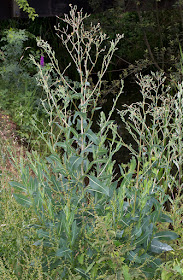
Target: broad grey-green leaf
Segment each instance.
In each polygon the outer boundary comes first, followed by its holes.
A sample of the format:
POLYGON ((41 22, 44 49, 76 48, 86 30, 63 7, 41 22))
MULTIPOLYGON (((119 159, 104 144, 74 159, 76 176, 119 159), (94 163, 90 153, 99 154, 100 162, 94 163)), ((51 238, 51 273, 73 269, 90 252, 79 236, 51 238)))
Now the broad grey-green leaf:
POLYGON ((135 263, 139 263, 139 264, 143 261, 141 259, 135 252, 131 251, 129 253, 128 251, 128 256, 129 260, 135 262, 135 263))
POLYGON ((38 246, 42 245, 43 241, 42 243, 42 240, 39 240, 34 243, 33 244, 34 246, 38 246))
POLYGON ((148 243, 148 239, 150 235, 150 232, 149 231, 144 233, 143 232, 142 236, 141 236, 135 241, 135 245, 139 244, 138 245, 145 243, 148 243))
POLYGON ((86 279, 90 279, 90 278, 83 269, 79 268, 75 268, 76 271, 80 273, 80 276, 81 274, 83 278, 84 277, 86 279))
POLYGON ((49 163, 61 162, 61 160, 59 156, 55 154, 51 154, 48 158, 47 156, 46 158, 49 163))
POLYGON ((55 172, 59 172, 63 174, 65 173, 65 168, 63 167, 61 159, 56 155, 53 154, 48 157, 46 157, 47 161, 52 164, 53 171, 55 172))
POLYGON ((12 187, 19 191, 26 192, 27 192, 26 187, 22 184, 18 182, 12 181, 10 183, 11 187, 12 187))
POLYGON ((124 228, 123 230, 119 231, 116 232, 116 238, 120 238, 118 239, 122 238, 124 232, 124 228))
POLYGON ((172 223, 172 219, 170 217, 163 213, 161 216, 160 221, 161 222, 163 222, 172 223))
POLYGON ((154 239, 163 240, 174 240, 178 238, 179 237, 175 232, 171 231, 161 231, 154 235, 154 239))
POLYGON ((95 264, 97 262, 93 261, 88 267, 86 271, 86 274, 89 273, 92 268, 95 264))
POLYGON ((41 212, 42 213, 44 201, 40 194, 41 193, 37 193, 37 194, 34 198, 33 204, 37 212, 38 210, 40 215, 41 212))
POLYGON ((103 155, 107 155, 108 153, 108 152, 107 148, 102 147, 102 149, 101 147, 98 151, 98 155, 100 156, 103 155))
POLYGON ((35 177, 36 178, 30 177, 29 181, 28 190, 31 195, 34 195, 32 194, 38 190, 39 183, 37 178, 35 177))
POLYGON ((39 238, 48 238, 49 240, 50 236, 49 232, 43 231, 45 230, 40 229, 39 231, 38 229, 38 234, 39 238))
POLYGON ((66 149, 66 143, 64 142, 58 142, 53 146, 56 147, 60 147, 64 149, 65 151, 66 149))
POLYGON ((59 179, 58 181, 54 175, 50 177, 52 178, 50 179, 57 191, 63 190, 62 189, 62 183, 59 179))
POLYGON ((27 206, 27 207, 31 206, 32 203, 31 203, 30 199, 25 196, 21 194, 13 194, 13 195, 17 202, 23 206, 27 206))
POLYGON ((83 157, 77 156, 72 156, 69 160, 69 166, 70 170, 75 171, 75 169, 78 169, 80 167, 83 160, 83 157))
POLYGON ((76 94, 72 94, 71 97, 73 99, 80 99, 84 96, 79 93, 76 94))
POLYGON ((123 265, 122 268, 124 279, 125 280, 132 280, 132 279, 129 272, 129 267, 127 265, 123 265))
POLYGON ((77 139, 78 137, 78 132, 72 127, 70 127, 70 130, 77 139))
MULTIPOLYGON (((73 121, 73 123, 75 123, 75 119, 79 116, 80 118, 84 118, 86 124, 86 122, 87 114, 80 111, 76 111, 74 114, 73 121)), ((77 120, 79 125, 81 122, 78 118, 77 120)))
POLYGON ((89 181, 89 185, 87 189, 90 190, 97 192, 101 194, 103 194, 109 196, 109 187, 107 186, 103 183, 97 178, 94 176, 90 175, 89 177, 88 175, 89 181))
POLYGON ((73 245, 77 237, 78 233, 78 228, 76 223, 76 219, 72 224, 72 237, 71 244, 73 245))
POLYGON ((86 134, 86 135, 90 141, 97 145, 100 143, 100 140, 98 136, 90 129, 89 129, 86 134))
POLYGON ((130 162, 129 174, 130 173, 134 173, 136 166, 137 162, 136 164, 136 160, 134 156, 133 156, 130 162))
POLYGON ((56 253, 56 256, 59 257, 66 257, 73 251, 71 250, 70 249, 66 247, 61 247, 63 248, 58 249, 56 253))
POLYGON ((159 254, 163 252, 171 251, 174 249, 171 246, 165 243, 163 243, 157 240, 158 239, 153 239, 151 242, 151 248, 150 246, 151 252, 159 254))

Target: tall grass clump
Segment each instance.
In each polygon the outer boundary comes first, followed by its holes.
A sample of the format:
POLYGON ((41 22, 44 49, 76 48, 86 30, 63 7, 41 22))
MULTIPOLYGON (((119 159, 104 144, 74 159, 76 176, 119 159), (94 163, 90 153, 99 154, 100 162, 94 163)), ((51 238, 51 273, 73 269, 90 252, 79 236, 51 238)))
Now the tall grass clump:
MULTIPOLYGON (((117 124, 111 118, 122 89, 117 96, 107 117, 97 104, 101 94, 102 80, 118 43, 122 39, 123 35, 117 35, 114 41, 110 42, 108 50, 106 46, 107 35, 102 33, 99 23, 95 26, 91 24, 90 29, 86 30, 83 22, 88 16, 74 6, 68 15, 62 19, 67 26, 61 30, 58 24, 56 32, 69 53, 78 73, 78 81, 73 81, 68 79, 65 74, 67 69, 61 72, 54 52, 48 43, 38 38, 37 44, 48 56, 50 60, 49 67, 45 68, 40 65, 34 57, 30 57, 39 69, 38 83, 42 86, 46 94, 46 98, 42 100, 43 107, 48 115, 50 130, 49 137, 45 137, 45 130, 39 130, 41 136, 49 148, 50 154, 45 159, 35 152, 29 155, 29 163, 24 166, 23 162, 19 167, 21 178, 20 182, 12 181, 10 183, 14 190, 13 195, 16 201, 24 207, 34 211, 36 218, 29 226, 35 230, 37 234, 36 238, 29 239, 36 248, 42 247, 45 253, 41 263, 44 273, 56 279, 152 279, 156 268, 162 263, 159 254, 173 250, 172 246, 161 241, 171 241, 178 237, 176 233, 168 230, 160 230, 157 224, 172 223, 172 219, 163 212, 163 205, 167 199, 166 192, 166 183, 169 179, 163 176, 158 164, 161 159, 166 155, 166 151, 161 151, 160 157, 157 151, 162 132, 154 137, 158 143, 150 142, 153 146, 154 152, 149 147, 144 147, 145 136, 150 137, 146 131, 147 123, 143 116, 149 114, 146 107, 135 105, 128 107, 126 111, 120 113, 122 118, 126 122, 125 116, 128 112, 130 122, 127 126, 128 130, 134 137, 139 147, 138 151, 129 146, 133 156, 127 166, 121 165, 120 170, 121 174, 117 174, 113 157, 118 152, 122 146, 128 146, 119 138, 117 124), (95 86, 91 87, 89 78, 98 61, 98 57, 103 57, 95 86), (99 116, 94 130, 94 115, 100 110, 99 116), (54 129, 60 132, 55 137, 54 129), (161 187, 160 178, 165 187, 161 187)), ((143 79, 143 84, 148 93, 148 80, 143 79)), ((152 125, 151 137, 157 132, 152 125)), ((179 172, 173 181, 177 181, 181 175, 179 172)), ((155 103, 157 110, 161 105, 155 103)), ((166 173, 171 179, 173 174, 166 173)), ((155 89, 157 84, 151 82, 155 89)), ((176 167, 176 159, 176 157, 173 162, 176 167)), ((164 173, 164 166, 160 166, 164 173)), ((153 120, 150 114, 149 121, 153 120)), ((163 144, 167 145, 168 139, 163 144)))

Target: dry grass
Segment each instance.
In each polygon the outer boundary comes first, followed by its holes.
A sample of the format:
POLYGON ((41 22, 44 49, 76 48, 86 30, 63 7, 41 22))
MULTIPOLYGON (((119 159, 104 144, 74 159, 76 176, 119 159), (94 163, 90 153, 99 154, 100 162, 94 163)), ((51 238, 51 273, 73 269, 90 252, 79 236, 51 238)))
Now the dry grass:
POLYGON ((17 204, 12 194, 9 183, 11 180, 20 181, 20 170, 17 168, 21 160, 26 161, 26 148, 19 144, 16 138, 16 125, 11 120, 9 116, 3 113, 0 113, 0 279, 5 280, 9 280, 48 279, 44 274, 41 266, 42 258, 44 254, 41 246, 40 248, 33 246, 32 238, 34 239, 36 235, 35 231, 31 228, 29 228, 29 224, 36 221, 35 213, 30 209, 24 209, 21 205, 17 204), (28 238, 24 239, 26 235, 28 238), (34 263, 34 268, 32 265, 34 263))
POLYGON ((18 171, 15 165, 15 161, 17 164, 20 160, 20 158, 26 158, 26 150, 24 146, 20 145, 20 144, 16 135, 16 124, 12 122, 10 118, 7 114, 3 113, 0 113, 0 164, 1 176, 4 177, 5 175, 7 181, 14 179, 18 179, 18 175, 17 171, 18 171))

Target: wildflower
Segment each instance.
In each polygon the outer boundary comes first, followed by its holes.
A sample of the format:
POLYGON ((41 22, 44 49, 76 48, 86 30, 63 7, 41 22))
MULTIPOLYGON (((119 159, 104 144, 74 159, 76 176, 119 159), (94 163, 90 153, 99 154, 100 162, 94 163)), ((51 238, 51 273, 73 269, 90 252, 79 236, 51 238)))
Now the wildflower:
POLYGON ((40 64, 43 68, 44 66, 44 56, 41 55, 40 62, 40 64))

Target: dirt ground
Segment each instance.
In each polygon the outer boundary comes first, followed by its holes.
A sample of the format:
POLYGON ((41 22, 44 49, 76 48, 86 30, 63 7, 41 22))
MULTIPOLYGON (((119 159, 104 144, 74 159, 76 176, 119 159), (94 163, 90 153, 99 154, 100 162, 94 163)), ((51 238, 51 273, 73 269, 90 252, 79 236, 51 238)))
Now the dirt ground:
POLYGON ((6 113, 2 112, 0 114, 0 166, 1 174, 7 173, 7 171, 11 177, 11 175, 15 176, 16 175, 16 171, 13 162, 13 157, 17 159, 22 155, 25 156, 26 151, 24 146, 20 145, 20 144, 16 135, 17 135, 16 131, 17 129, 16 125, 6 113))
POLYGON ((10 138, 14 138, 14 137, 16 130, 16 124, 13 123, 8 115, 4 113, 0 113, 0 134, 1 138, 8 140, 10 138))

